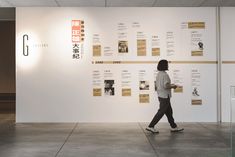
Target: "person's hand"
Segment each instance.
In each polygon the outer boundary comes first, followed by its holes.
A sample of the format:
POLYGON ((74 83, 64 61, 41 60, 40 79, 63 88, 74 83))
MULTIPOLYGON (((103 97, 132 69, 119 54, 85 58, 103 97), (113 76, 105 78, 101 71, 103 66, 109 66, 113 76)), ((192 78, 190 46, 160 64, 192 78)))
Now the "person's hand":
POLYGON ((175 89, 177 88, 177 85, 173 84, 172 83, 172 88, 175 89))

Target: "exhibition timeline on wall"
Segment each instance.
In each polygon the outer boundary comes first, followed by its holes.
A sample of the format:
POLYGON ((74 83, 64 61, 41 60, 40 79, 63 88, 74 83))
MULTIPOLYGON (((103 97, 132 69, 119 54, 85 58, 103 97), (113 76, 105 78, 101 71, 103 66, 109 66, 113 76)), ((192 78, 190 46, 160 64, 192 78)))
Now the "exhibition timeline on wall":
POLYGON ((208 121, 214 121, 216 114, 216 79, 216 49, 215 8, 209 8, 62 8, 43 8, 16 8, 16 69, 17 81, 17 121, 23 122, 32 121, 113 121, 123 122, 132 121, 148 121, 158 106, 158 99, 155 84, 158 60, 165 59, 169 60, 169 69, 168 73, 171 79, 171 83, 178 85, 177 89, 172 89, 172 102, 176 118, 183 120, 181 112, 184 111, 188 121, 200 120, 208 115, 204 110, 210 110, 213 115, 207 118, 208 121), (48 112, 44 113, 46 108, 48 112))
MULTIPOLYGON (((199 56, 203 56, 204 44, 204 40, 206 24, 205 22, 181 22, 179 31, 156 31, 148 32, 148 30, 143 28, 146 23, 136 22, 122 22, 114 23, 117 27, 110 31, 117 38, 111 41, 102 43, 107 35, 97 32, 92 35, 92 43, 87 44, 92 47, 92 54, 93 58, 91 63, 96 64, 102 64, 106 67, 106 64, 115 64, 115 66, 120 66, 123 64, 157 64, 157 60, 161 58, 175 57, 181 49, 177 48, 177 45, 184 45, 175 39, 179 36, 183 39, 187 39, 189 44, 187 45, 190 51, 186 51, 192 57, 199 56), (144 58, 148 57, 147 60, 144 58)), ((134 82, 134 86, 138 86, 138 93, 139 103, 150 103, 150 85, 155 89, 155 81, 150 82, 149 78, 145 69, 139 69, 137 73, 133 74, 131 70, 127 68, 118 72, 114 72, 110 69, 101 70, 97 69, 92 71, 93 87, 93 96, 108 96, 129 97, 133 96, 133 84, 133 78, 138 78, 138 82, 134 82), (118 79, 114 75, 119 75, 122 76, 118 79), (122 92, 117 96, 117 90, 122 92)), ((71 27, 72 59, 77 60, 81 60, 85 54, 84 49, 86 21, 82 19, 71 19, 71 27)), ((173 82, 179 87, 173 91, 176 93, 183 93, 183 78, 182 71, 173 69, 173 82)), ((195 94, 198 84, 195 86, 195 74, 192 73, 192 94, 195 98, 195 94)), ((192 104, 202 104, 201 99, 196 99, 192 98, 192 104)), ((157 72, 153 70, 154 71, 150 72, 154 74, 153 80, 155 80, 157 72)), ((181 42, 185 42, 184 40, 180 41, 181 42)))
MULTIPOLYGON (((157 61, 161 56, 165 56, 166 59, 171 56, 175 56, 177 53, 176 44, 181 44, 176 42, 176 36, 181 34, 181 38, 185 38, 188 40, 185 46, 190 48, 188 52, 192 58, 196 56, 203 56, 204 45, 204 41, 206 22, 202 21, 180 22, 180 32, 168 31, 163 33, 164 35, 160 37, 159 33, 148 34, 142 27, 141 22, 120 22, 116 24, 117 28, 112 31, 112 34, 116 35, 116 39, 109 46, 101 42, 105 40, 102 34, 97 33, 93 34, 93 42, 92 49, 93 59, 92 63, 107 66, 106 64, 113 64, 116 66, 122 66, 122 64, 145 64, 151 63, 157 65, 157 61), (147 56, 149 60, 149 55, 151 60, 143 61, 147 56), (115 56, 122 57, 116 60, 115 56)), ((115 73, 116 75, 120 75, 119 79, 115 79, 114 74, 111 69, 107 70, 93 70, 93 96, 115 96, 115 90, 121 91, 120 95, 116 95, 119 97, 133 96, 131 82, 133 81, 132 77, 139 77, 138 82, 135 82, 136 87, 137 85, 139 90, 139 103, 150 103, 150 92, 149 86, 152 86, 156 92, 155 81, 157 70, 152 71, 154 82, 150 82, 150 80, 146 74, 146 70, 139 69, 138 74, 133 74, 129 68, 115 73), (115 82, 120 84, 118 89, 115 85, 115 82)), ((199 69, 192 69, 192 76, 191 74, 192 82, 191 84, 192 88, 192 105, 202 105, 202 101, 197 91, 200 89, 200 76, 199 69)), ((183 71, 179 69, 172 69, 173 77, 171 78, 173 83, 177 85, 177 88, 172 91, 175 93, 184 93, 183 84, 184 80, 183 75, 183 71)), ((184 40, 180 42, 186 41, 184 40)))

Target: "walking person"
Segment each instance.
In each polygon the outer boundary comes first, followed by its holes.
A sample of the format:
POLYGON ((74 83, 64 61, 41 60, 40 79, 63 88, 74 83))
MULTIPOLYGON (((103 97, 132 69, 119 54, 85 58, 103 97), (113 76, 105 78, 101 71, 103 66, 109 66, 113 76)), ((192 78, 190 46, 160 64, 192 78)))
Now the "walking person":
POLYGON ((156 85, 159 103, 160 103, 160 106, 158 111, 146 129, 146 130, 151 132, 154 133, 159 133, 159 131, 153 127, 155 127, 155 126, 160 120, 163 116, 165 114, 171 127, 171 131, 174 132, 179 132, 184 130, 183 128, 179 128, 175 122, 173 117, 173 113, 170 101, 171 95, 171 89, 173 89, 177 88, 177 85, 173 84, 171 84, 171 81, 169 76, 166 72, 167 69, 168 71, 168 61, 166 60, 160 60, 158 64, 157 69, 159 71, 156 78, 156 85))

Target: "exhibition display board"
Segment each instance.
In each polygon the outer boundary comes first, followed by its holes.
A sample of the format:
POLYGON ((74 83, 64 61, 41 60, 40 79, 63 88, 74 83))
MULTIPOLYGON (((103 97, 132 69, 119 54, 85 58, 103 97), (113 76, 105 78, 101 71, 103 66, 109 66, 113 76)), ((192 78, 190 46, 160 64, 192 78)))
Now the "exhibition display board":
POLYGON ((156 67, 159 60, 164 59, 169 60, 169 73, 172 82, 180 86, 173 91, 172 104, 175 120, 182 122, 217 122, 217 65, 216 42, 216 8, 210 8, 16 8, 16 15, 16 87, 16 122, 149 122, 158 109, 158 101, 155 87, 156 67))

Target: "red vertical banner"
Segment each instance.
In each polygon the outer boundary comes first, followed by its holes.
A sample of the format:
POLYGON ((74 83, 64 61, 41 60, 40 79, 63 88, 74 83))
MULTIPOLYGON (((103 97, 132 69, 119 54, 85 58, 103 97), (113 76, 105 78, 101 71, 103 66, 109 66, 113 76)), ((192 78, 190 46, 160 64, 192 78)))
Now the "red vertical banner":
POLYGON ((84 21, 80 20, 72 20, 72 26, 71 24, 72 32, 72 37, 73 53, 73 59, 81 59, 82 57, 83 52, 80 51, 83 51, 83 44, 82 44, 84 40, 84 21))
POLYGON ((72 20, 72 42, 75 43, 79 43, 81 40, 81 21, 79 20, 72 20))

